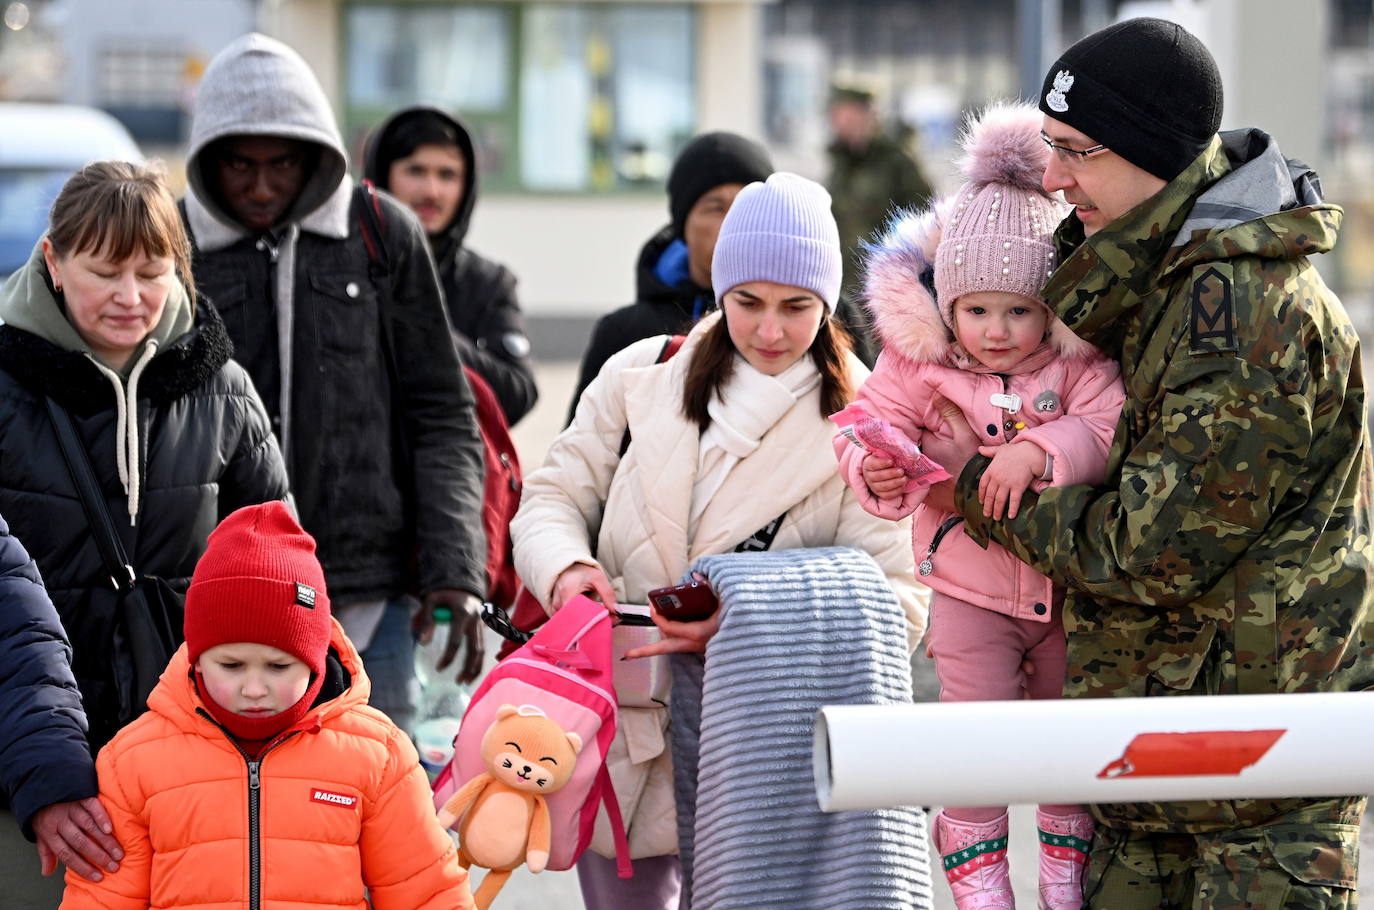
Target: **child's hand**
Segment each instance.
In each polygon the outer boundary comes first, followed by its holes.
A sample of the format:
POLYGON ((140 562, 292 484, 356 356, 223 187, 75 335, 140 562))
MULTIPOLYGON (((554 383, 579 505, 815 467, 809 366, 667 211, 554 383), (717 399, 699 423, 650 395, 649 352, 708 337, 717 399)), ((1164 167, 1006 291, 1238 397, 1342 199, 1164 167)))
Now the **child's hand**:
POLYGON ((861 471, 865 483, 877 499, 887 501, 900 499, 902 489, 906 483, 906 473, 900 468, 894 467, 892 459, 873 453, 866 453, 861 464, 861 471))
POLYGON ((1045 471, 1047 455, 1040 447, 1030 442, 1014 442, 999 447, 992 457, 992 462, 982 475, 979 487, 979 500, 985 516, 1000 521, 1004 513, 1009 518, 1016 517, 1023 493, 1045 471))

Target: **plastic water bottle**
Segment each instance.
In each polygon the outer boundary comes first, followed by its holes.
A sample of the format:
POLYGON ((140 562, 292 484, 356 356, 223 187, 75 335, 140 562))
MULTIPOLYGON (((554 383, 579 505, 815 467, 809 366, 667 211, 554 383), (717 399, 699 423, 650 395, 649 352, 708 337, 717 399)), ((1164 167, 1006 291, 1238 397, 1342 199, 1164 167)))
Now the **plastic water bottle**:
POLYGON ((451 665, 441 672, 437 667, 451 633, 452 612, 441 606, 433 611, 435 627, 429 644, 417 644, 415 654, 416 674, 421 687, 421 695, 413 737, 422 765, 432 781, 447 764, 453 755, 453 744, 471 696, 471 690, 454 679, 455 667, 451 665))

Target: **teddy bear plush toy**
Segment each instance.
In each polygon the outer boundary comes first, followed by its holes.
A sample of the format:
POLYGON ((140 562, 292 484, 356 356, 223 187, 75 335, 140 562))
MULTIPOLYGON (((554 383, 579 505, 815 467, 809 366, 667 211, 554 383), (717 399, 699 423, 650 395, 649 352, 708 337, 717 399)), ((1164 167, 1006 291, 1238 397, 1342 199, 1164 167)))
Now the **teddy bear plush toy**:
POLYGON ((478 910, 486 910, 514 870, 524 862, 534 874, 543 871, 550 856, 550 815, 545 796, 561 788, 571 777, 583 742, 577 733, 565 732, 537 706, 502 704, 481 742, 481 754, 488 771, 469 780, 444 804, 438 815, 440 824, 449 829, 458 821, 459 860, 464 869, 476 865, 490 869, 473 898, 478 910))

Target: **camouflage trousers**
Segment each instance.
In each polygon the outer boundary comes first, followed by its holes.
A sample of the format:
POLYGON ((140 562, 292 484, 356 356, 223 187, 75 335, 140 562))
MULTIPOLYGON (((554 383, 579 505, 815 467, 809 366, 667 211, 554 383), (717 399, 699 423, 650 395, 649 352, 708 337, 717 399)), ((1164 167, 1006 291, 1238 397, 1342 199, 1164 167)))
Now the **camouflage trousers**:
POLYGON ((1366 801, 1346 798, 1312 801, 1263 825, 1202 833, 1159 833, 1098 826, 1084 880, 1085 909, 1095 910, 1352 910, 1358 906, 1357 879, 1360 819, 1366 801))

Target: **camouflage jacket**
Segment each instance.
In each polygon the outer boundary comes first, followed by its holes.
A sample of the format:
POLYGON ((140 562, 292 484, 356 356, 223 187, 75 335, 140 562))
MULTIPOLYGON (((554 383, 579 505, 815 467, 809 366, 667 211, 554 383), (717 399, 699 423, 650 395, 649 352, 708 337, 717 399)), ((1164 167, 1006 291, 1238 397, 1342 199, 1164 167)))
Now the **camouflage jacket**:
POLYGON ((832 211, 836 219, 841 243, 845 251, 846 284, 850 284, 857 269, 856 251, 861 240, 869 240, 875 232, 884 227, 893 208, 924 208, 931 202, 932 190, 917 164, 895 140, 882 133, 875 135, 866 150, 856 152, 837 140, 828 150, 831 161, 828 189, 832 196, 832 211))
MULTIPOLYGON (((1061 264, 1042 291, 1069 327, 1120 361, 1127 395, 1102 486, 1052 487, 1022 507, 1016 519, 992 524, 977 508, 977 481, 987 459, 976 459, 963 471, 956 499, 975 540, 994 540, 1069 588, 1064 613, 1069 639, 1068 697, 1360 690, 1374 687, 1374 639, 1369 434, 1358 338, 1344 310, 1306 257, 1333 247, 1343 211, 1322 201, 1315 173, 1282 157, 1270 137, 1256 130, 1221 136, 1160 193, 1087 240, 1076 218, 1063 223, 1056 237, 1061 264)), ((1225 823, 1222 815, 1177 803, 1173 820, 1225 823)))

